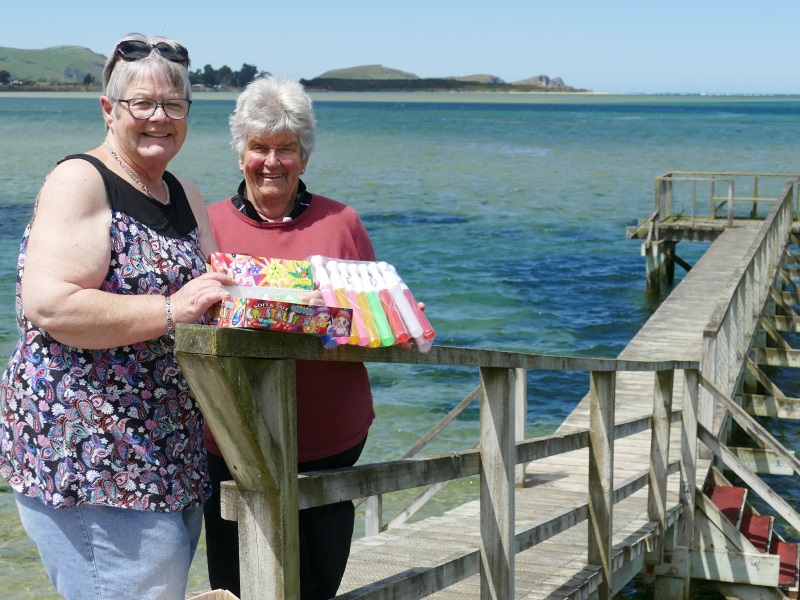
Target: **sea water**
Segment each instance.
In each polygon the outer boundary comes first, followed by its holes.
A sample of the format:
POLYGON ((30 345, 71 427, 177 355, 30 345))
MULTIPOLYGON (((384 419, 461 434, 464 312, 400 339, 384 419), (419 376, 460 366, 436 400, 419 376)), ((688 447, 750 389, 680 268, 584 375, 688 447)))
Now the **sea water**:
MULTIPOLYGON (((625 227, 653 212, 653 178, 668 171, 729 171, 785 173, 799 172, 796 132, 800 123, 800 97, 641 96, 543 94, 314 94, 318 142, 303 178, 309 190, 350 204, 360 213, 380 258, 394 265, 420 301, 424 301, 439 344, 503 350, 596 357, 616 357, 669 291, 650 295, 645 288, 645 266, 636 241, 625 240, 625 227)), ((98 146, 105 132, 96 95, 0 94, 0 360, 4 363, 17 338, 13 307, 16 257, 20 238, 42 180, 60 158, 98 146)), ((377 415, 361 463, 397 458, 478 384, 476 369, 371 365, 370 370, 377 415)), ((227 120, 234 106, 234 95, 210 94, 196 97, 191 110, 188 139, 169 169, 194 181, 209 204, 234 194, 241 178, 235 153, 230 149, 227 120)), ((55 598, 34 549, 21 529, 9 487, 0 486, 0 562, 5 598, 55 598)), ((586 374, 530 372, 528 434, 551 433, 589 389, 586 374)), ((471 447, 477 439, 478 411, 473 406, 459 418, 422 453, 446 452, 471 447)), ((477 494, 477 482, 472 478, 447 485, 420 514, 431 516, 477 494)), ((204 548, 201 544, 190 578, 190 591, 206 590, 204 548)), ((650 582, 641 576, 622 593, 627 598, 651 598, 650 582)), ((682 242, 677 254, 693 264, 707 246, 682 242)), ((387 497, 384 507, 390 516, 414 495, 410 493, 387 497)), ((798 437, 793 426, 780 427, 789 449, 796 449, 798 437)), ((796 506, 798 497, 787 484, 785 494, 796 506)))

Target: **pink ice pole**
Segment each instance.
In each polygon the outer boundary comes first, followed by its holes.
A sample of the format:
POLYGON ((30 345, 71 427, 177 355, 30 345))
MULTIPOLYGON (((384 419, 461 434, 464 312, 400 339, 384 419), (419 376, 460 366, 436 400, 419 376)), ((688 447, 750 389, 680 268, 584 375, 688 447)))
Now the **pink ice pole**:
POLYGON ((325 265, 340 305, 351 308, 353 312, 353 319, 351 325, 351 334, 349 338, 340 337, 336 339, 341 343, 348 343, 361 346, 366 346, 369 340, 365 332, 365 328, 357 302, 349 302, 346 286, 340 275, 338 268, 338 263, 334 260, 329 260, 325 265))
POLYGON ((334 290, 327 272, 323 265, 323 260, 322 256, 316 255, 309 258, 313 268, 314 279, 319 282, 321 292, 326 305, 330 307, 338 307, 338 302, 336 298, 334 290))

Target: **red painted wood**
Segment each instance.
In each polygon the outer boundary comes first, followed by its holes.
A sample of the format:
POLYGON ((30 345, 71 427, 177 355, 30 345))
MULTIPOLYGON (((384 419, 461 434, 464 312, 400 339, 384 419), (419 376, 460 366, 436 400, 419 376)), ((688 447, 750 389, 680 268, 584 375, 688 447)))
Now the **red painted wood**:
POLYGON ((746 494, 746 488, 730 486, 712 486, 706 493, 711 500, 736 527, 739 527, 746 494))
POLYGON ((798 544, 781 541, 774 538, 771 545, 770 553, 779 555, 781 561, 780 565, 779 584, 781 586, 795 587, 797 579, 798 549, 798 544))
POLYGON ((740 530, 759 552, 766 553, 769 547, 770 538, 772 533, 773 517, 764 515, 743 515, 740 530))

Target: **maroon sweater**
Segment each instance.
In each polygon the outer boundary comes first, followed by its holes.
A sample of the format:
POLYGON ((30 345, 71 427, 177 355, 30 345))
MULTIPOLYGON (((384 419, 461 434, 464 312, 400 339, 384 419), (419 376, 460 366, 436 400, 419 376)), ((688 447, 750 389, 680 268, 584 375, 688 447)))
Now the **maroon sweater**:
MULTIPOLYGON (((229 198, 208 207, 214 236, 221 252, 288 259, 305 260, 314 254, 346 260, 375 261, 375 252, 365 228, 354 209, 336 201, 313 194, 310 207, 292 221, 271 223, 254 221, 237 210, 229 198)), ((353 447, 366 435, 374 417, 372 398, 367 371, 362 363, 297 361, 298 460, 302 462, 328 457, 353 447)), ((206 442, 209 450, 219 455, 220 451, 206 427, 206 442)))

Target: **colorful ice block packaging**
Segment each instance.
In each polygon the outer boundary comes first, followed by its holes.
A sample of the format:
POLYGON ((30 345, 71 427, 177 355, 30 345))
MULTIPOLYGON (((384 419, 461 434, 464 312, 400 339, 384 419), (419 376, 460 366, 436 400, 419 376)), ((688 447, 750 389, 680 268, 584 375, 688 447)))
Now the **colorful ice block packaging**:
POLYGON ((324 343, 332 336, 349 336, 353 310, 345 307, 311 305, 303 302, 303 297, 315 288, 311 262, 304 261, 212 252, 208 258, 208 271, 228 273, 234 279, 236 286, 225 286, 231 297, 213 306, 209 312, 209 323, 221 327, 235 327, 310 334, 323 337, 324 343))
MULTIPOLYGON (((348 342, 371 347, 397 345, 408 347, 412 338, 420 352, 430 351, 435 333, 423 312, 419 308, 413 296, 392 265, 382 262, 343 260, 316 255, 309 258, 314 277, 320 280, 321 289, 324 282, 330 285, 328 293, 332 293, 338 302, 353 309, 354 325, 348 342)), ((346 342, 340 338, 340 343, 346 342)))

